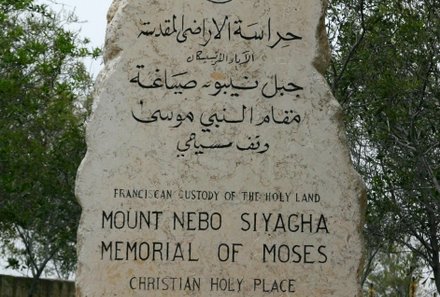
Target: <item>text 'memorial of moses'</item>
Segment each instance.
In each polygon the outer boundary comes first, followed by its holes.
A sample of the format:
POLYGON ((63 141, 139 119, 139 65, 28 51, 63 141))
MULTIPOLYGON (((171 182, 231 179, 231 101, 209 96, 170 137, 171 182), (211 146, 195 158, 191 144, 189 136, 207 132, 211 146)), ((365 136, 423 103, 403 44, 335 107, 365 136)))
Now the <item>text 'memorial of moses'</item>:
POLYGON ((358 275, 362 254, 361 234, 363 199, 363 185, 352 167, 341 121, 340 108, 330 92, 323 75, 328 59, 328 50, 324 27, 325 0, 201 0, 181 1, 115 0, 108 14, 108 27, 104 54, 105 68, 98 79, 93 114, 87 128, 88 151, 78 172, 76 193, 83 210, 78 239, 77 295, 81 297, 134 296, 275 296, 346 297, 361 296, 358 275))

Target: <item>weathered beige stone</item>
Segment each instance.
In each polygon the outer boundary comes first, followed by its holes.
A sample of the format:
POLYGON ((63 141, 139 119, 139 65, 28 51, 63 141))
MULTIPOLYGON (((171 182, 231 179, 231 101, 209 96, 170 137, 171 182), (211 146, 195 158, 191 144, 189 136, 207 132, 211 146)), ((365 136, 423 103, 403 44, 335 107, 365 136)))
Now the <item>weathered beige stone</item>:
POLYGON ((88 151, 78 173, 76 193, 83 209, 78 241, 79 253, 77 292, 80 297, 114 296, 326 296, 343 297, 360 296, 358 277, 362 246, 360 231, 362 221, 363 185, 351 165, 340 116, 340 107, 332 96, 322 74, 328 61, 328 48, 323 24, 324 0, 230 0, 162 1, 116 0, 109 11, 104 70, 99 77, 93 115, 87 130, 88 151))

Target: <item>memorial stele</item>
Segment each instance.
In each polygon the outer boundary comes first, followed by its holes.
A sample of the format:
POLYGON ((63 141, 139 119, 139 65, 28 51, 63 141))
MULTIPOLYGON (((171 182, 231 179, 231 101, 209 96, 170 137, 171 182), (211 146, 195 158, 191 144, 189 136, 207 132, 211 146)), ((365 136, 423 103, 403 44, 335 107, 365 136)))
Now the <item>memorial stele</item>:
POLYGON ((364 203, 363 184, 352 166, 344 132, 340 107, 330 92, 323 75, 329 60, 328 43, 324 28, 325 0, 114 0, 108 14, 108 26, 104 53, 105 67, 98 79, 93 113, 87 127, 87 153, 78 171, 76 193, 83 210, 78 235, 77 297, 184 296, 253 296, 346 297, 361 296, 358 278, 362 259, 362 243, 361 232, 364 203))

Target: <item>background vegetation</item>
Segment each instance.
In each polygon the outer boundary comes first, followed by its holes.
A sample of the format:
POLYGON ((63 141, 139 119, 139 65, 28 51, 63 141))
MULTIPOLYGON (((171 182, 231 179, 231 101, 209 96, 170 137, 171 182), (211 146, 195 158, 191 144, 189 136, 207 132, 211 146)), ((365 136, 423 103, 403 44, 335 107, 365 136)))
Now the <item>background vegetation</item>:
MULTIPOLYGON (((79 40, 77 35, 65 29, 66 25, 75 19, 69 17, 62 19, 44 5, 37 5, 31 0, 0 0, 0 219, 0 249, 2 258, 7 257, 8 267, 27 272, 36 280, 42 276, 44 272, 66 277, 73 271, 76 261, 76 231, 79 219, 80 209, 74 198, 74 184, 77 167, 85 152, 84 133, 84 126, 92 84, 92 80, 81 61, 83 57, 100 53, 88 51, 84 41, 79 40)), ((31 297, 35 286, 35 281, 28 292, 31 297)))
POLYGON ((408 296, 413 278, 419 281, 424 274, 422 267, 428 267, 438 292, 440 292, 440 265, 439 260, 440 244, 440 129, 440 86, 439 82, 440 60, 440 0, 390 0, 386 1, 368 0, 331 0, 328 12, 328 29, 332 51, 332 63, 327 75, 334 94, 344 109, 346 126, 354 164, 363 177, 368 187, 367 223, 365 229, 368 246, 367 263, 362 280, 377 284, 377 296, 408 296), (386 273, 392 270, 393 276, 386 273), (385 285, 380 282, 391 282, 385 285))

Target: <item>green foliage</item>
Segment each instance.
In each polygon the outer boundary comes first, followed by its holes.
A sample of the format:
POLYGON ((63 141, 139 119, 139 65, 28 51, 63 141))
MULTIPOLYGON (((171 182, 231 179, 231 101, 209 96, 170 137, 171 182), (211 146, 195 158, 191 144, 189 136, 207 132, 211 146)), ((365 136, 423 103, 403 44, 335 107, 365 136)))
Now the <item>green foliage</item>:
MULTIPOLYGON (((414 281, 422 278, 422 268, 415 254, 398 246, 389 246, 389 248, 383 250, 377 255, 377 259, 375 261, 375 267, 368 277, 368 282, 373 285, 376 297, 414 297, 410 295, 411 286, 414 281)), ((364 296, 368 296, 368 290, 364 289, 364 296)))
POLYGON ((328 74, 329 83, 345 111, 348 134, 354 162, 369 188, 366 234, 368 241, 379 243, 382 247, 386 246, 384 239, 407 247, 417 255, 419 260, 429 265, 434 273, 438 290, 440 291, 440 265, 439 260, 440 244, 440 127, 438 123, 440 118, 440 3, 436 0, 394 0, 386 1, 370 0, 332 0, 329 12, 329 29, 333 54, 332 66, 328 74))
POLYGON ((0 246, 3 254, 9 255, 9 267, 29 270, 35 278, 39 278, 45 269, 51 267, 63 276, 73 271, 76 261, 75 242, 80 210, 74 196, 74 184, 77 168, 85 152, 84 133, 84 123, 93 82, 80 59, 84 57, 99 54, 96 50, 89 51, 77 35, 63 28, 63 21, 44 5, 36 5, 32 0, 0 0, 0 86, 0 246))

